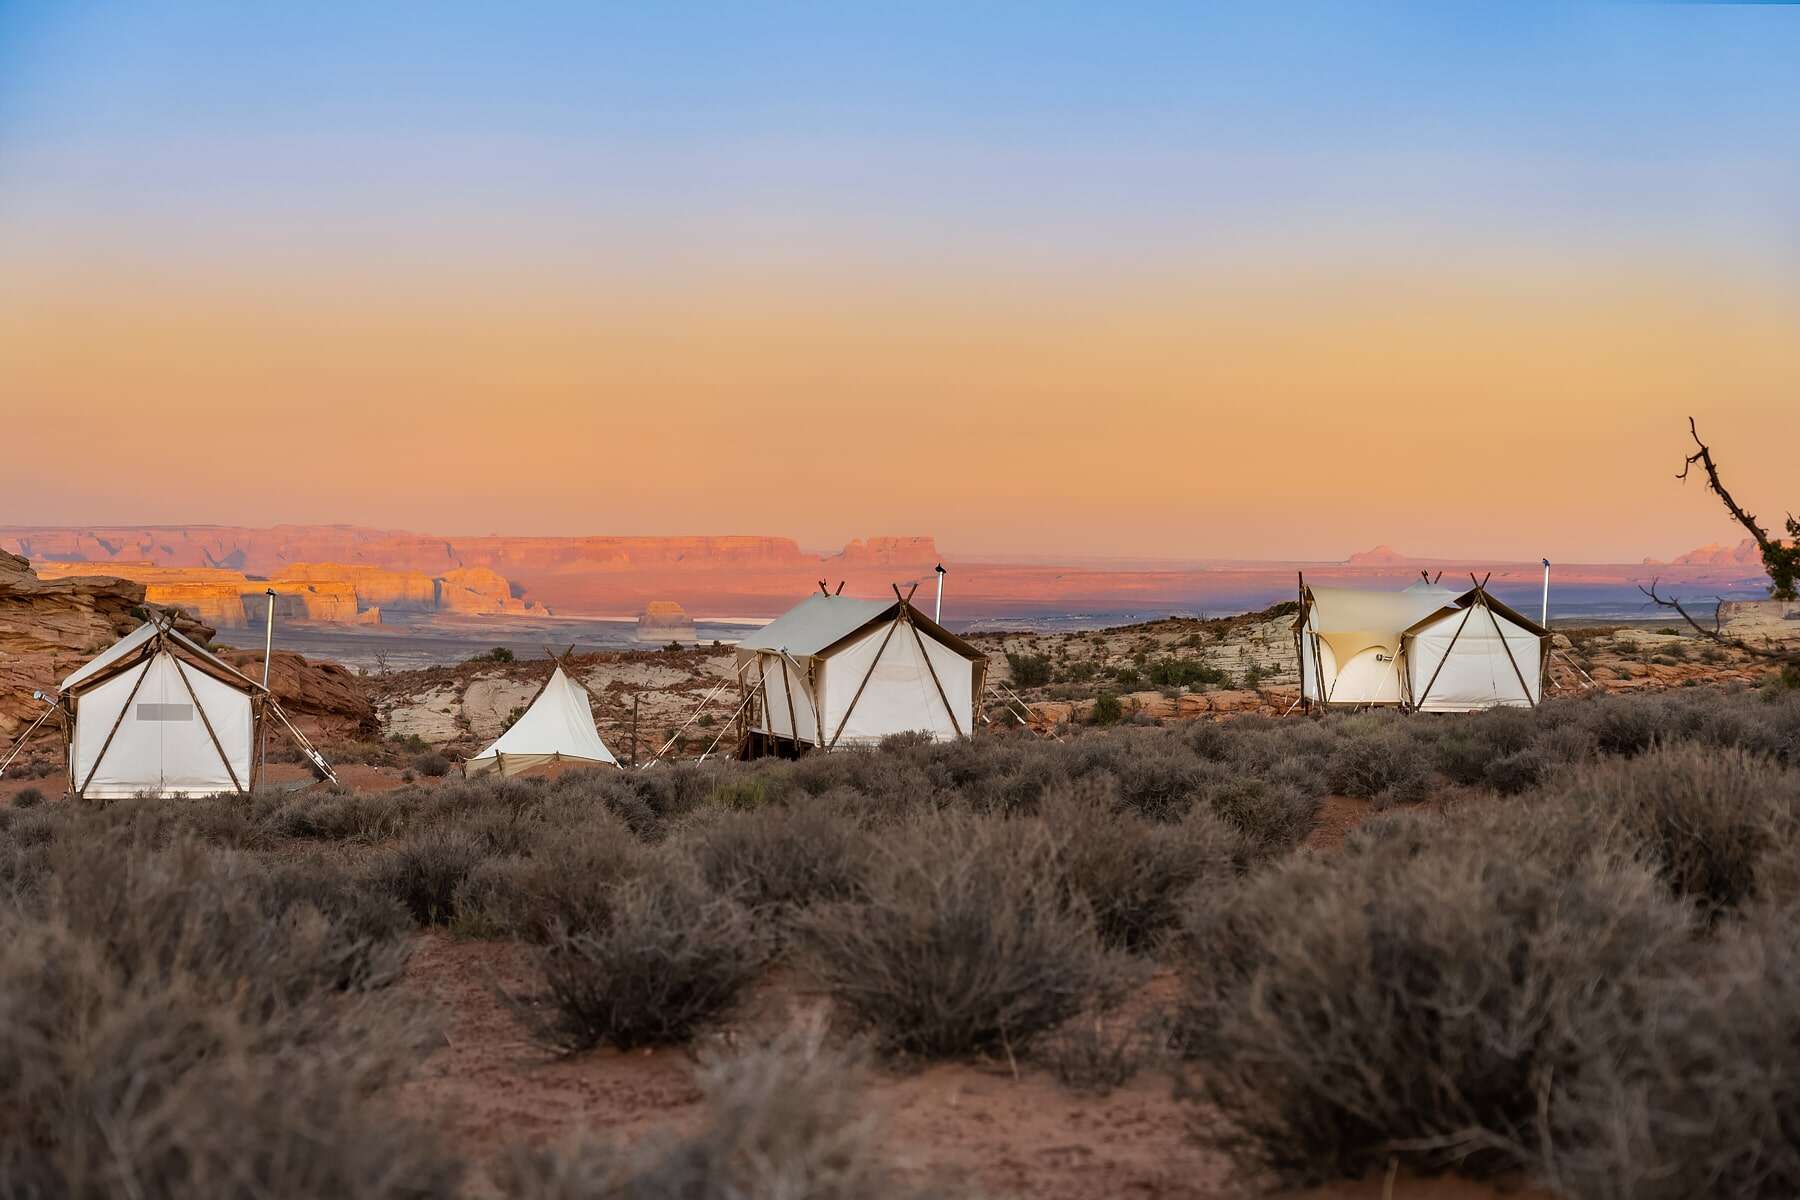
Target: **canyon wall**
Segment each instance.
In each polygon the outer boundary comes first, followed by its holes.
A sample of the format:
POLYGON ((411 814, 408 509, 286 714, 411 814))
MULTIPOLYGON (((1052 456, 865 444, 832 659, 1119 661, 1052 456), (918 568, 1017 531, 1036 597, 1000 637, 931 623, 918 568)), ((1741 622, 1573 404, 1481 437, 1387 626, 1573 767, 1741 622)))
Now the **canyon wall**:
POLYGON ((64 579, 104 574, 143 584, 148 602, 180 608, 217 629, 261 628, 266 614, 266 589, 274 589, 277 620, 343 623, 379 623, 382 609, 392 612, 452 612, 464 614, 526 613, 540 610, 532 603, 514 597, 509 580, 487 568, 450 568, 438 579, 424 573, 351 564, 301 563, 287 565, 272 579, 251 578, 241 571, 216 567, 175 566, 129 561, 42 563, 37 572, 42 579, 64 579))
MULTIPOLYGON (((33 690, 53 688, 68 674, 143 622, 149 585, 108 574, 68 572, 43 577, 23 558, 0 550, 0 746, 22 731, 43 711, 43 703, 32 698, 33 690)), ((279 650, 271 661, 271 689, 290 714, 317 718, 333 729, 372 729, 374 709, 356 679, 338 665, 313 663, 299 655, 279 650)), ((249 652, 224 651, 228 660, 254 678, 261 670, 261 655, 249 652)), ((211 640, 214 630, 186 616, 179 616, 176 628, 203 643, 211 640)), ((40 744, 40 752, 54 744, 54 734, 40 744)))
MULTIPOLYGON (((931 571, 941 555, 930 536, 886 536, 855 540, 834 553, 807 552, 792 538, 752 536, 686 537, 446 537, 333 525, 329 526, 0 528, 0 548, 48 559, 90 559, 83 572, 131 563, 227 572, 260 595, 263 575, 281 592, 312 590, 298 601, 311 619, 378 621, 380 613, 517 614, 550 611, 565 615, 633 617, 655 601, 673 600, 699 616, 763 617, 777 615, 817 587, 820 579, 855 596, 891 596, 890 585, 920 583, 918 598, 928 604, 936 594, 931 571), (354 594, 354 612, 331 590, 326 584, 347 585, 354 594)), ((1177 562, 1120 566, 950 561, 944 613, 961 618, 1033 613, 1083 612, 1234 611, 1293 594, 1296 567, 1313 583, 1379 587, 1405 587, 1424 567, 1459 585, 1473 571, 1523 598, 1542 574, 1536 562, 1455 561, 1417 557, 1382 545, 1337 563, 1177 562)), ((1556 564, 1552 590, 1586 587, 1626 592, 1654 577, 1708 594, 1756 586, 1761 565, 1742 547, 1698 549, 1672 564, 1556 564)), ((196 609, 230 628, 228 596, 200 589, 192 593, 196 609)), ((192 578, 216 587, 221 576, 192 578)))

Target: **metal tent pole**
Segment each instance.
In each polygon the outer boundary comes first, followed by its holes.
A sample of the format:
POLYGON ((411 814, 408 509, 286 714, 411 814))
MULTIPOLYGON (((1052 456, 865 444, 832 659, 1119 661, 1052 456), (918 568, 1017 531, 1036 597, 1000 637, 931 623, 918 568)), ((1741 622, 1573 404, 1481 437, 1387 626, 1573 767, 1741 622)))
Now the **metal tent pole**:
MULTIPOLYGON (((266 699, 269 694, 269 686, 272 651, 272 638, 276 593, 271 586, 265 589, 267 604, 265 631, 265 650, 262 682, 266 699)), ((266 766, 267 717, 266 710, 261 713, 258 731, 258 758, 256 775, 259 780, 265 777, 266 766)))

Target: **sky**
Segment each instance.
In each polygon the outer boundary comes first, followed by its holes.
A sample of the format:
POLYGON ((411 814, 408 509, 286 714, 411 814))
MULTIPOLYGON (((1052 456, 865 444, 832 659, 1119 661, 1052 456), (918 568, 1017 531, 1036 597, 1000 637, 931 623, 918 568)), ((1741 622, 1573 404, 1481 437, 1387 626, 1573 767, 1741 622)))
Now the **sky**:
POLYGON ((0 524, 346 522, 451 534, 780 534, 823 549, 866 535, 931 533, 950 554, 1338 559, 1381 542, 1421 555, 1632 562, 1742 536, 1700 487, 1676 483, 1692 413, 1749 509, 1775 519, 1800 493, 1800 6, 1664 4, 909 5, 342 3, 0 1, 0 524))

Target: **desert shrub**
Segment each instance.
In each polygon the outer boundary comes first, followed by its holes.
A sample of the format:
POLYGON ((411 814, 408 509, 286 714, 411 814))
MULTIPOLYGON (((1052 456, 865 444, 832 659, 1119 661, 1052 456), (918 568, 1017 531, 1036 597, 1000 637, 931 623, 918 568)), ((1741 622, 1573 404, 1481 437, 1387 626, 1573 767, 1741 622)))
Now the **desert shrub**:
POLYGON ((45 798, 44 793, 36 787, 28 787, 21 790, 13 796, 12 803, 14 807, 24 809, 31 808, 43 802, 45 798))
POLYGON ((1484 770, 1482 778, 1487 785, 1503 795, 1516 795, 1538 786, 1549 774, 1550 762, 1542 751, 1530 746, 1502 756, 1489 762, 1484 770))
POLYGON ((1591 1057, 1611 1053, 1639 1028, 1646 993, 1691 946, 1693 919, 1645 870, 1589 856, 1571 868, 1535 862, 1506 846, 1447 843, 1411 848, 1390 836, 1374 844, 1380 852, 1290 862, 1227 891, 1198 890, 1184 925, 1189 967, 1178 1042, 1201 1065, 1193 1091, 1227 1119, 1199 1124, 1196 1131, 1248 1166, 1295 1179, 1354 1177, 1394 1162, 1430 1172, 1450 1166, 1477 1176, 1529 1168, 1535 1161, 1545 1089, 1574 1080, 1591 1057))
POLYGON ((1117 785, 1120 803, 1152 819, 1173 820, 1188 812, 1201 788, 1222 776, 1220 768, 1199 759, 1177 740, 1159 732, 1134 731, 1101 738, 1084 739, 1073 746, 1067 774, 1074 780, 1111 778, 1117 785))
POLYGON ((1430 795, 1431 774, 1416 746, 1401 730, 1389 727, 1345 736, 1328 760, 1327 772, 1331 787, 1342 795, 1374 799, 1381 806, 1392 803, 1416 803, 1430 795))
POLYGON ((1232 878, 1243 853, 1242 837, 1211 811, 1195 811, 1176 824, 1154 823, 1129 811, 1116 811, 1116 791, 1111 787, 1088 784, 1058 789, 1043 800, 1039 815, 1057 838, 1061 872, 1071 890, 1091 909, 1099 936, 1108 946, 1139 952, 1151 950, 1158 938, 1178 921, 1181 896, 1190 886, 1232 878))
POLYGON ((1104 1095, 1134 1078, 1140 1071, 1167 1059, 1169 1031, 1165 1014, 1153 1011, 1135 1019, 1109 1019, 1103 1015, 1076 1017, 1035 1043, 1030 1057, 1045 1066, 1060 1083, 1071 1089, 1104 1095))
POLYGON ((553 941, 558 934, 591 932, 609 922, 618 885, 646 870, 653 856, 622 821, 602 809, 587 816, 579 826, 561 827, 549 822, 539 828, 527 854, 489 858, 475 866, 456 887, 454 909, 458 930, 473 935, 508 935, 541 944, 553 941))
POLYGON ((1193 659, 1164 658, 1148 664, 1146 677, 1151 684, 1161 687, 1207 687, 1220 685, 1227 681, 1224 671, 1205 662, 1193 659))
POLYGON ((547 1045, 569 1053, 607 1044, 623 1048, 686 1041, 699 1025, 729 1009, 767 960, 766 946, 745 910, 731 898, 712 895, 690 872, 672 869, 628 879, 614 886, 605 923, 583 932, 556 931, 540 962, 550 1012, 530 1009, 535 1035, 547 1045))
POLYGON ((404 802, 394 795, 385 793, 327 793, 314 796, 293 798, 275 812, 270 821, 273 831, 287 837, 342 841, 377 842, 397 836, 406 825, 410 814, 404 802))
POLYGON ((813 973, 854 1026, 871 1031, 886 1050, 935 1057, 1021 1049, 1034 1037, 1110 994, 1128 974, 1101 943, 1090 911, 1071 899, 1057 869, 1057 844, 1040 822, 940 817, 915 823, 894 837, 860 896, 814 906, 796 922, 813 973))
POLYGON ((856 892, 865 873, 872 846, 868 836, 851 821, 820 804, 804 803, 794 807, 720 813, 685 831, 682 840, 706 883, 716 892, 736 897, 754 912, 777 923, 815 901, 846 898, 856 892))
POLYGON ((448 774, 452 764, 446 756, 434 749, 415 756, 412 762, 413 769, 420 775, 430 778, 440 778, 448 774))
POLYGON ((861 1104, 863 1069, 855 1054, 829 1049, 816 1029, 788 1030, 773 1043, 733 1059, 714 1060, 701 1067, 698 1080, 704 1100, 699 1128, 683 1136, 634 1145, 582 1143, 562 1150, 520 1149, 502 1161, 498 1179, 506 1194, 524 1200, 584 1200, 596 1196, 630 1197, 639 1200, 681 1200, 692 1197, 789 1197, 810 1200, 845 1200, 906 1195, 883 1158, 879 1127, 861 1104))
POLYGON ((1121 703, 1117 695, 1109 692, 1102 692, 1095 700, 1091 718, 1094 724, 1104 726, 1115 724, 1121 719, 1123 712, 1121 703))
POLYGON ((1277 857, 1298 846, 1313 829, 1320 802, 1318 795, 1288 782, 1274 782, 1242 776, 1228 778, 1206 788, 1201 803, 1242 835, 1240 850, 1243 866, 1277 857))
POLYGON ((1473 785, 1487 782, 1487 769, 1494 761, 1525 750, 1531 746, 1538 733, 1538 725, 1531 713, 1512 709, 1500 709, 1464 717, 1437 740, 1434 752, 1435 767, 1447 777, 1458 784, 1473 785))
POLYGON ((1714 911, 1736 908, 1759 893, 1759 879, 1772 855, 1790 861, 1800 850, 1800 774, 1738 751, 1707 750, 1685 744, 1656 749, 1634 760, 1601 761, 1575 772, 1558 791, 1558 800, 1616 823, 1673 891, 1714 911))
POLYGON ((1800 1141, 1793 1136, 1793 1115, 1800 1110, 1800 948, 1793 911, 1772 911, 1748 926, 1732 930, 1690 971, 1670 975, 1654 993, 1651 1013, 1636 1039, 1617 1054, 1594 1056, 1573 1076, 1554 1085, 1547 1105, 1551 1142, 1539 1170, 1562 1194, 1618 1200, 1680 1200, 1704 1195, 1776 1199, 1800 1195, 1800 1141))
POLYGON ((387 893, 403 903, 419 926, 448 923, 454 916, 457 890, 469 873, 489 856, 479 837, 457 828, 436 828, 417 833, 386 852, 372 866, 373 877, 387 893))
POLYGON ((1644 696, 1617 696, 1600 698, 1590 701, 1579 710, 1584 722, 1593 732, 1597 749, 1605 755, 1629 756, 1641 753, 1670 731, 1669 711, 1661 700, 1644 696))
MULTIPOLYGON (((65 925, 24 923, 4 928, 0 949, 0 1108, 12 1116, 0 1125, 0 1174, 9 1195, 89 1197, 128 1195, 164 1200, 200 1195, 247 1199, 270 1196, 452 1197, 461 1171, 433 1137, 372 1097, 411 1061, 421 1031, 396 1011, 364 1001, 251 1011, 233 1001, 235 979, 203 961, 154 977, 128 977, 65 925)), ((268 940, 270 960, 283 950, 279 939, 268 940)))
POLYGON ((1011 672, 1013 685, 1023 688, 1042 686, 1050 682, 1052 675, 1052 662, 1047 656, 1038 654, 1007 652, 1005 656, 1011 672))
POLYGON ((244 855, 209 847, 188 830, 166 824, 157 808, 124 806, 124 811, 76 814, 43 848, 48 869, 42 889, 0 900, 0 1113, 0 1191, 19 1196, 259 1197, 345 1195, 431 1197, 454 1195, 459 1170, 431 1139, 373 1098, 412 1064, 427 1032, 417 1018, 372 989, 395 976, 405 951, 398 934, 411 924, 326 868, 295 865, 268 872, 244 855))

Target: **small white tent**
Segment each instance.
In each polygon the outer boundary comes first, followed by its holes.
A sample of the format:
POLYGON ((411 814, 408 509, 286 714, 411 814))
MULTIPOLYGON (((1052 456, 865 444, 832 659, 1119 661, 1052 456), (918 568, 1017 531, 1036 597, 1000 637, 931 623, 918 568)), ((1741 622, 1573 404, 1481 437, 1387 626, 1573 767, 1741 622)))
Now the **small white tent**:
POLYGON ((896 591, 894 600, 863 600, 821 593, 810 597, 769 625, 742 640, 737 647, 737 674, 745 699, 745 753, 797 753, 808 748, 871 744, 890 734, 918 731, 938 741, 971 736, 985 677, 987 656, 916 609, 896 591))
POLYGON ((1302 698, 1310 704, 1325 706, 1400 705, 1404 699, 1398 664, 1401 633, 1415 622, 1455 599, 1456 592, 1421 581, 1403 590, 1393 591, 1309 586, 1302 579, 1298 612, 1293 627, 1301 670, 1302 698))
POLYGON ((492 744, 464 764, 465 775, 473 778, 493 771, 508 777, 552 763, 565 762, 592 765, 618 765, 615 757, 604 744, 595 725, 587 692, 558 666, 523 715, 492 744))
POLYGON ((1546 629, 1490 596, 1479 584, 1404 630, 1401 642, 1401 674, 1409 707, 1422 711, 1463 712, 1504 706, 1535 707, 1541 700, 1551 634, 1546 629))
POLYGON ((201 795, 246 794, 257 785, 260 766, 254 753, 262 721, 271 716, 281 722, 327 779, 332 777, 329 766, 292 726, 264 687, 174 628, 173 616, 161 616, 139 627, 61 682, 59 703, 63 711, 70 792, 81 798, 123 798, 145 793, 201 795))

